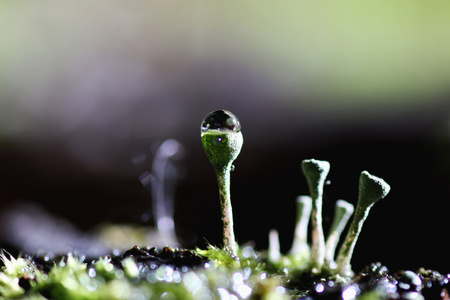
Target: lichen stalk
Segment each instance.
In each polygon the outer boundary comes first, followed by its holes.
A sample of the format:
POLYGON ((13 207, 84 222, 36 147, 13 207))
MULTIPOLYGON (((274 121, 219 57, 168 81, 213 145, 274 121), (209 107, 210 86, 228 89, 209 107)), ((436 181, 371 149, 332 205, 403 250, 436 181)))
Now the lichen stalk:
POLYGON ((329 162, 312 159, 302 161, 302 170, 307 180, 312 201, 311 221, 312 227, 312 241, 310 259, 310 267, 312 272, 317 273, 321 272, 325 256, 325 242, 322 224, 322 204, 323 188, 327 174, 328 174, 330 166, 329 162))
POLYGON ((230 192, 230 173, 232 169, 232 164, 239 154, 243 144, 243 134, 242 136, 239 120, 231 112, 224 110, 217 110, 207 115, 203 121, 201 127, 201 138, 206 155, 213 166, 216 174, 219 190, 219 195, 222 214, 223 228, 223 240, 224 248, 228 250, 236 256, 238 246, 235 239, 233 224, 233 219, 230 192))
POLYGON ((347 277, 352 275, 352 272, 350 263, 356 243, 361 232, 364 223, 368 216, 371 206, 367 207, 361 207, 359 204, 356 209, 355 214, 344 243, 341 248, 338 255, 336 273, 347 277))
POLYGON ((230 180, 231 164, 222 170, 216 170, 217 180, 219 188, 219 194, 223 226, 223 238, 224 248, 236 255, 238 247, 235 239, 233 217, 231 201, 230 190, 230 180))
POLYGON ((381 178, 371 175, 366 170, 361 173, 359 184, 359 193, 358 202, 354 217, 348 233, 338 255, 336 273, 342 276, 348 277, 352 275, 351 264, 350 264, 354 249, 363 225, 368 216, 370 210, 373 205, 388 194, 390 190, 390 186, 381 178))
POLYGON ((291 248, 289 252, 290 255, 301 256, 309 254, 309 246, 307 242, 308 234, 308 229, 309 219, 311 215, 312 204, 312 200, 310 196, 303 195, 297 197, 297 208, 296 223, 293 242, 291 248))
POLYGON ((272 262, 276 262, 280 261, 281 255, 280 248, 279 235, 277 230, 276 229, 272 229, 269 233, 269 239, 268 254, 269 258, 272 262))
POLYGON ((335 211, 333 221, 329 231, 329 234, 326 240, 325 249, 325 263, 329 269, 333 270, 336 266, 334 259, 335 251, 341 235, 347 223, 354 211, 354 206, 350 203, 343 200, 337 200, 335 207, 335 211))

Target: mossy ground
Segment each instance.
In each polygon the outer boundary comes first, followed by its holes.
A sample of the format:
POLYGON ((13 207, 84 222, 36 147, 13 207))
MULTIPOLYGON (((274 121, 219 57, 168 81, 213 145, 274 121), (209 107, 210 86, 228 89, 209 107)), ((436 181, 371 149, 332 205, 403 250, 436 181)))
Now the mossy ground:
POLYGON ((267 253, 255 251, 251 246, 242 246, 236 256, 220 248, 211 246, 206 249, 199 249, 192 251, 166 247, 161 250, 148 247, 143 248, 135 247, 119 255, 103 257, 91 261, 69 254, 44 264, 40 258, 26 256, 16 258, 3 251, 1 255, 2 267, 0 271, 0 299, 189 299, 309 299, 405 299, 448 299, 448 291, 450 287, 450 274, 443 275, 435 271, 422 269, 416 273, 409 271, 401 271, 391 275, 381 263, 370 264, 354 276, 350 282, 345 282, 333 275, 321 274, 311 274, 307 267, 302 268, 301 261, 282 255, 279 261, 273 262, 268 259, 267 253), (183 265, 179 258, 187 258, 188 266, 183 265))
MULTIPOLYGON (((157 265, 138 256, 105 257, 89 262, 70 254, 53 263, 53 267, 47 272, 32 258, 15 258, 6 253, 2 254, 3 267, 0 273, 0 298, 5 299, 160 299, 221 299, 227 295, 228 299, 289 299, 281 276, 266 271, 264 263, 252 248, 248 247, 239 252, 239 256, 233 256, 230 252, 213 247, 206 249, 189 252, 203 257, 199 266, 184 266, 168 264, 157 265)), ((136 247, 126 252, 134 250, 140 248, 136 247)))

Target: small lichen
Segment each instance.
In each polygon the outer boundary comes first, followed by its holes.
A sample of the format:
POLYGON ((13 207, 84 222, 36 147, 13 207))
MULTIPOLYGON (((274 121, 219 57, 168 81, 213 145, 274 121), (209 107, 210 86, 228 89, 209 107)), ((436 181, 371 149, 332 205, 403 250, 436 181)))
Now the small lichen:
POLYGON ((233 169, 232 164, 239 154, 243 144, 243 137, 240 129, 240 124, 237 118, 230 112, 223 110, 217 110, 207 115, 201 125, 201 139, 207 156, 215 170, 218 183, 223 225, 223 239, 224 247, 236 255, 238 246, 235 239, 233 224, 233 220, 230 191, 230 173, 233 169))
POLYGON ((325 257, 325 243, 322 225, 322 203, 323 187, 330 168, 329 162, 312 159, 308 159, 302 161, 302 170, 307 180, 312 200, 311 222, 312 224, 312 242, 310 258, 310 267, 312 272, 317 273, 321 272, 325 257))
POLYGON ((330 228, 328 236, 326 242, 326 247, 325 262, 327 266, 332 271, 336 266, 334 259, 335 251, 341 235, 349 219, 354 211, 354 206, 350 203, 343 200, 338 200, 335 205, 335 210, 334 215, 333 222, 330 228))
POLYGON ((361 173, 359 184, 359 192, 358 203, 356 208, 354 217, 346 238, 339 252, 337 263, 336 273, 348 277, 352 275, 352 272, 350 263, 355 246, 365 220, 368 216, 370 210, 374 203, 385 197, 390 192, 390 186, 381 178, 371 175, 366 170, 361 173))

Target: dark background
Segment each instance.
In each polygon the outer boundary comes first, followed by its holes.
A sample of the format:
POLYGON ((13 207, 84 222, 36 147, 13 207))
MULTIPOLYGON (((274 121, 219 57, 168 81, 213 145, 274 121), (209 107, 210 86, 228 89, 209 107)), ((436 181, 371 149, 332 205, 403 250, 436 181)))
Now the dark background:
MULTIPOLYGON (((254 241, 257 249, 266 249, 268 230, 279 229, 282 250, 286 252, 292 242, 295 214, 295 196, 309 192, 300 167, 302 159, 311 158, 327 160, 331 162, 330 183, 325 189, 324 226, 330 225, 335 201, 341 198, 356 204, 360 171, 366 170, 386 180, 392 187, 390 194, 373 207, 356 248, 353 263, 355 271, 372 261, 381 261, 392 270, 424 267, 450 273, 450 262, 447 255, 448 203, 450 188, 450 78, 447 16, 442 8, 428 4, 355 4, 345 8, 332 4, 262 4, 256 8, 233 4, 196 3, 189 5, 179 2, 124 5, 119 2, 111 2, 104 6, 97 4, 3 4, 1 23, 8 23, 8 32, 1 35, 0 69, 0 195, 2 211, 20 201, 34 202, 87 232, 100 223, 149 225, 152 221, 142 222, 141 215, 150 208, 150 195, 138 180, 144 169, 149 171, 156 144, 173 137, 183 144, 182 177, 176 191, 175 219, 178 236, 186 247, 221 244, 221 221, 214 173, 203 151, 200 139, 200 124, 205 115, 214 109, 228 109, 240 118, 245 144, 232 175, 232 198, 237 239, 242 243, 254 241), (145 153, 147 157, 143 166, 136 167, 130 160, 138 153, 145 153)), ((3 232, 2 240, 7 240, 8 233, 3 232)))

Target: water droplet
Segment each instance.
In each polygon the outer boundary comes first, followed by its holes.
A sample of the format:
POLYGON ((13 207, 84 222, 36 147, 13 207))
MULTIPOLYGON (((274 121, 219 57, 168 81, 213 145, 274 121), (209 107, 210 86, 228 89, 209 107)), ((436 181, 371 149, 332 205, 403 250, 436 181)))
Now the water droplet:
POLYGON ((153 284, 157 282, 158 280, 155 273, 151 273, 147 274, 146 278, 149 283, 153 284))
POLYGON ((245 258, 249 258, 253 256, 254 255, 254 251, 253 247, 249 246, 247 246, 243 248, 242 253, 245 258))
POLYGON ((218 288, 217 290, 219 294, 221 300, 229 299, 230 297, 230 295, 228 291, 224 288, 218 288))
POLYGON ((243 299, 247 298, 251 295, 252 291, 252 288, 244 284, 242 284, 237 287, 236 291, 243 299))
POLYGON ((173 277, 173 282, 178 283, 179 283, 183 280, 182 279, 180 271, 176 270, 173 272, 172 279, 173 277))
POLYGON ((189 268, 186 266, 182 266, 181 269, 182 272, 185 273, 189 271, 189 268))
POLYGON ((240 122, 236 116, 230 112, 226 110, 217 110, 208 114, 203 121, 201 127, 201 132, 205 132, 209 130, 216 130, 225 132, 229 131, 236 132, 240 132, 241 128, 240 122))
POLYGON ((341 296, 343 300, 351 300, 356 299, 356 297, 360 294, 360 290, 358 286, 356 285, 350 285, 350 286, 344 289, 341 296))
POLYGON ((315 290, 317 293, 321 293, 325 290, 325 286, 322 284, 320 283, 315 286, 315 290))
POLYGON ((88 276, 92 278, 96 276, 96 272, 94 268, 90 268, 88 272, 88 276))
POLYGON ((234 273, 232 277, 233 277, 233 281, 238 284, 242 284, 244 280, 243 274, 239 273, 240 272, 235 272, 237 273, 234 273))
POLYGON ((248 280, 250 276, 252 273, 252 269, 250 267, 246 267, 244 270, 244 275, 243 273, 244 280, 248 280))

